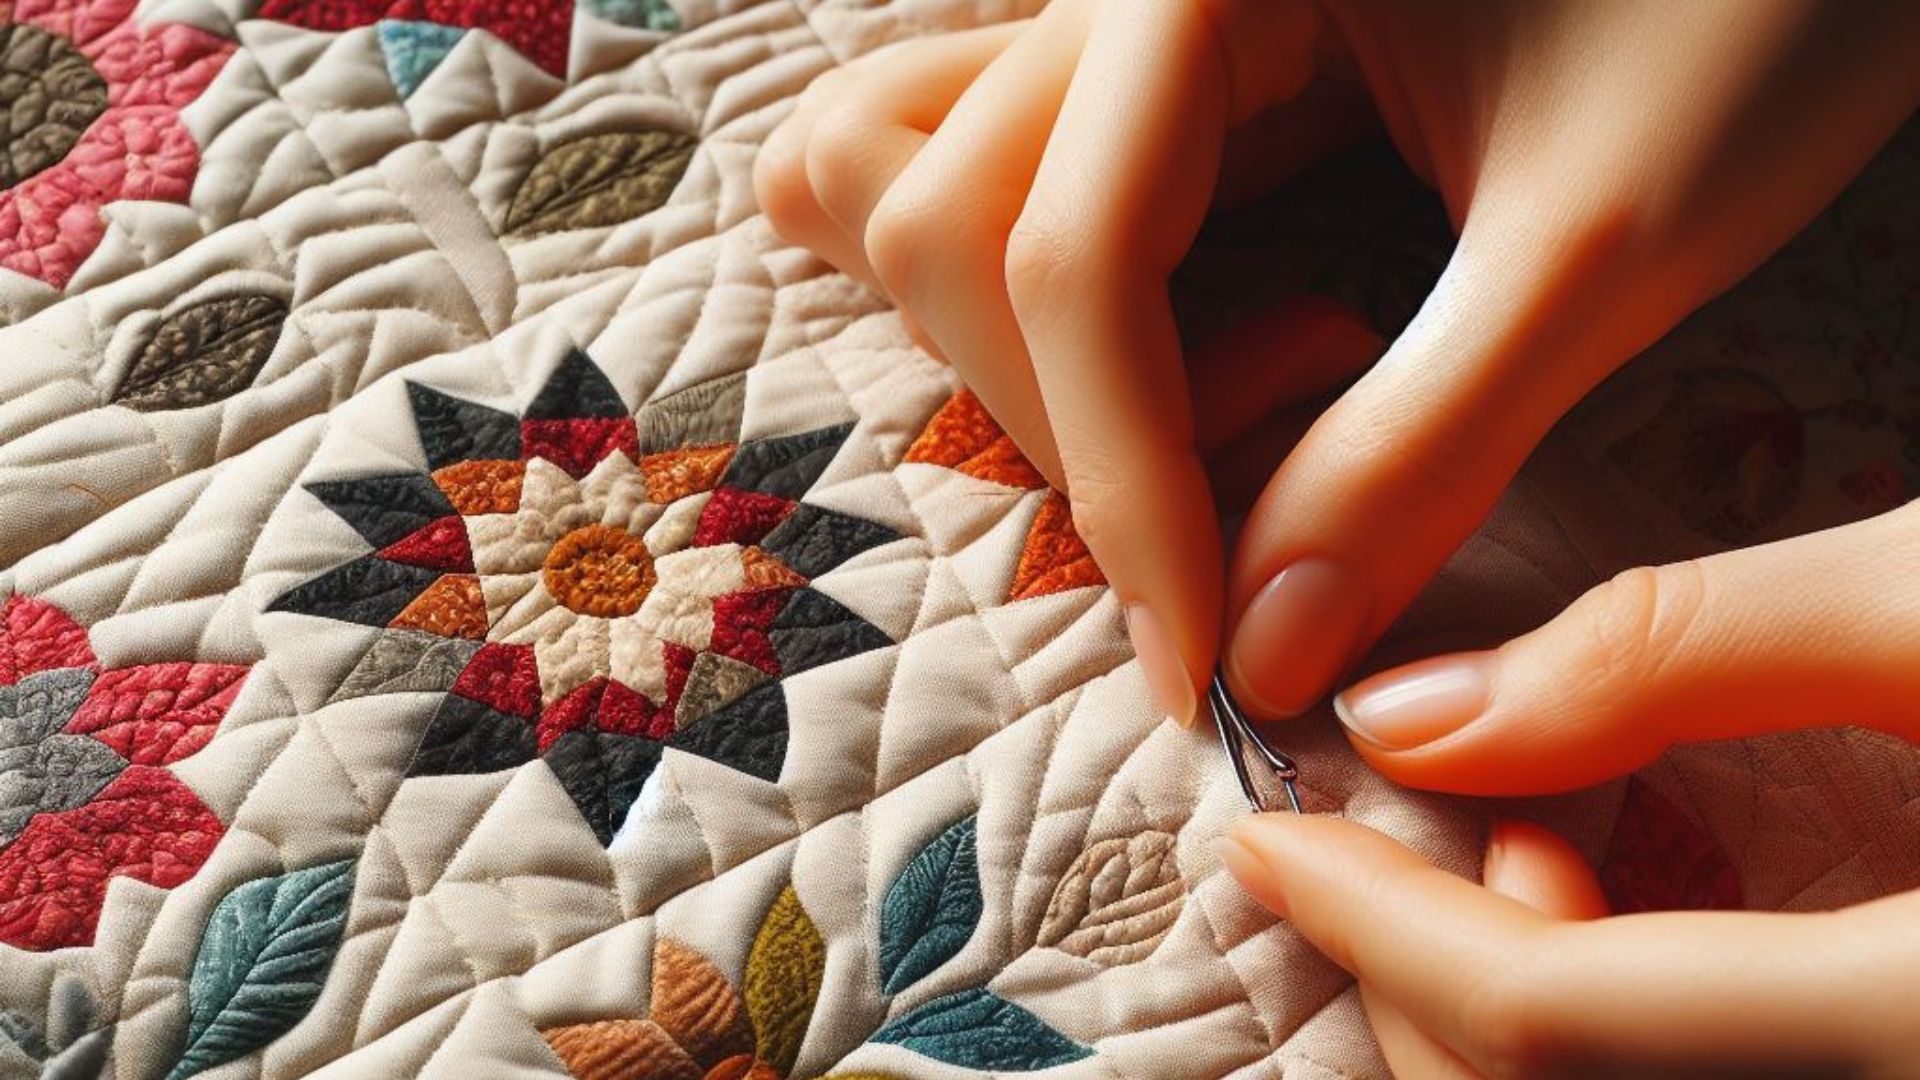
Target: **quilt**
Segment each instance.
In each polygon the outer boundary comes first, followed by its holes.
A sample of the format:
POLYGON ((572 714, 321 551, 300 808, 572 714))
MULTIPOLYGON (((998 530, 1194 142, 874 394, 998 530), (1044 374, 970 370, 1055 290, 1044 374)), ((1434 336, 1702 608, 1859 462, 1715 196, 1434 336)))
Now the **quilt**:
MULTIPOLYGON (((424 1076, 687 1080, 1385 1077, 1350 980, 1220 874, 1210 843, 1245 807, 1216 744, 1155 715, 1113 602, 1064 505, 951 373, 915 349, 883 301, 772 235, 751 194, 753 153, 812 77, 895 39, 1031 15, 1034 0, 0 0, 0 1076, 150 1080, 424 1076)), ((1898 505, 1920 484, 1920 222, 1920 140, 1909 130, 1786 252, 1644 356, 1566 422, 1372 662, 1522 631, 1616 569, 1801 531, 1898 505)), ((1567 834, 1596 862, 1617 908, 1818 909, 1920 884, 1920 758, 1895 739, 1843 728, 1676 751, 1626 782, 1517 808, 1567 834)), ((1450 246, 1444 216, 1383 151, 1360 151, 1211 226, 1173 284, 1190 338, 1303 289, 1341 297, 1390 334, 1410 317, 1450 246)), ((1275 731, 1301 765, 1308 811, 1352 816, 1469 877, 1478 869, 1486 805, 1400 790, 1362 768, 1326 715, 1275 731)))

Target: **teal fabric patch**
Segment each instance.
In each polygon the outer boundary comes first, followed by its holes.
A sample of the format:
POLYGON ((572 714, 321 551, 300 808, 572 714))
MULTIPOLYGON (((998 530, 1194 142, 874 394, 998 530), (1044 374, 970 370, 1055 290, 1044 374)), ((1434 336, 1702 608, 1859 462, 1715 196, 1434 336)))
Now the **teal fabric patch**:
POLYGON ((244 883, 226 895, 213 909, 202 937, 188 982, 189 1023, 183 1053, 168 1077, 179 1080, 245 1056, 284 1034, 309 1012, 318 997, 346 925, 355 860, 345 860, 244 883))
POLYGON ((375 27, 391 79, 401 98, 409 98, 445 58, 466 32, 465 28, 424 21, 398 20, 380 20, 375 27))
POLYGON ((983 1070, 1035 1071, 1077 1061, 1090 1056, 1093 1050, 1060 1034, 1031 1012, 979 987, 935 999, 897 1019, 875 1034, 871 1041, 902 1046, 930 1058, 965 1068, 983 1070))
POLYGON ((580 4, 596 16, 624 26, 666 32, 679 31, 682 22, 677 12, 663 0, 580 0, 580 4))
POLYGON ((976 845, 977 817, 969 817, 948 828, 914 857, 888 891, 880 915, 878 960, 884 991, 890 995, 899 993, 956 955, 970 939, 982 915, 984 904, 979 878, 976 845))

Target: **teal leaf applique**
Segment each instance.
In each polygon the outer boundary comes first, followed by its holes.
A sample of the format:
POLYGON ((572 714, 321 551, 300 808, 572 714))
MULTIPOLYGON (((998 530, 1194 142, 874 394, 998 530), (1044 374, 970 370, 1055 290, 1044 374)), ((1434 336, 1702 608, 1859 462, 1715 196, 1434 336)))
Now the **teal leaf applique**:
POLYGON ((383 19, 376 24, 376 33, 392 81, 399 96, 403 99, 410 97, 447 56, 466 33, 466 28, 426 21, 383 19))
POLYGON ((355 861, 350 859, 247 882, 228 893, 214 908, 202 937, 188 983, 189 1022, 184 1051, 168 1078, 178 1080, 245 1056, 290 1030, 314 1006, 343 935, 351 895, 355 861))
POLYGON ((1034 1071, 1078 1061, 1092 1055, 1092 1049, 1065 1037, 1031 1012, 981 987, 931 1000, 885 1026, 869 1041, 902 1046, 935 1060, 969 1069, 1034 1071))
POLYGON ((977 817, 970 816, 950 827, 914 857, 888 891, 881 912, 879 931, 879 966, 884 991, 890 995, 899 993, 956 955, 968 942, 982 915, 984 902, 979 878, 976 845, 977 817))

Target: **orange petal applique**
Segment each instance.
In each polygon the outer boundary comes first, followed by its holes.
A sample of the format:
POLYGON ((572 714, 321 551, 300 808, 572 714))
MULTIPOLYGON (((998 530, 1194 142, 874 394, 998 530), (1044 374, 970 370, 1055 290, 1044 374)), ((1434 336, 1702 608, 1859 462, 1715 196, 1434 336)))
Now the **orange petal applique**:
POLYGON ((700 1063, 715 1063, 753 1051, 753 1033, 741 998, 724 975, 710 961, 686 945, 662 937, 655 945, 652 978, 651 1017, 700 1063))
POLYGON ((704 1080, 782 1080, 782 1074, 771 1064, 756 1060, 750 1055, 740 1055, 721 1062, 706 1074, 704 1080))
POLYGON ((445 466, 433 472, 432 479, 460 514, 469 515, 514 512, 519 506, 524 467, 521 461, 479 460, 459 462, 445 466))
POLYGON ((1105 578, 1074 528, 1067 500, 1057 492, 1049 491, 1030 529, 1016 570, 1008 599, 1019 600, 1105 583, 1105 578))
POLYGON ((734 445, 713 446, 684 448, 647 455, 639 460, 649 500, 658 504, 665 504, 695 493, 709 491, 718 485, 735 452, 734 445))
POLYGON ((754 590, 779 587, 794 587, 806 585, 808 580, 776 557, 755 546, 750 546, 742 549, 741 556, 746 590, 754 590))
POLYGON ((628 1080, 642 1076, 651 1080, 701 1080, 703 1071, 661 1026, 650 1020, 620 1019, 585 1023, 542 1029, 541 1036, 577 1080, 628 1080))
POLYGON ((489 624, 487 607, 477 576, 469 574, 447 574, 436 580, 387 625, 394 628, 419 630, 444 637, 484 640, 489 624))
POLYGON ((937 411, 907 452, 904 461, 945 466, 980 479, 1024 489, 1046 487, 1046 482, 970 390, 962 389, 937 411))

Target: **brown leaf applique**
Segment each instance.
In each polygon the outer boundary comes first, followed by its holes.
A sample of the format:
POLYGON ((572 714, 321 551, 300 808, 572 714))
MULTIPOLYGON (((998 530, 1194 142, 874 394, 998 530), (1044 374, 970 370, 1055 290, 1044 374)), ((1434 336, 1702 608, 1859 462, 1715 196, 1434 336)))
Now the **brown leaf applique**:
POLYGON ((1130 838, 1113 838, 1092 845, 1077 858, 1052 896, 1037 942, 1109 966, 1130 963, 1147 957, 1169 933, 1183 905, 1186 889, 1174 856, 1175 838, 1165 832, 1147 831, 1130 838))
POLYGON ((688 167, 698 140, 676 132, 645 131, 582 136, 549 149, 523 180, 509 205, 504 226, 507 235, 526 236, 616 224, 638 217, 664 204, 688 167))
POLYGON ((663 938, 657 942, 654 953, 651 1016, 698 1063, 710 1067, 734 1056, 753 1053, 754 1036, 742 1000, 725 975, 706 958, 684 944, 663 938))
POLYGON ((217 298, 190 306, 163 319, 110 400, 141 412, 189 408, 220 400, 250 386, 274 350, 289 310, 283 301, 274 297, 258 294, 217 298))
POLYGON ((85 54, 69 39, 30 25, 0 25, 0 101, 7 103, 6 115, 0 118, 0 190, 5 190, 62 161, 108 105, 108 84, 85 54))

